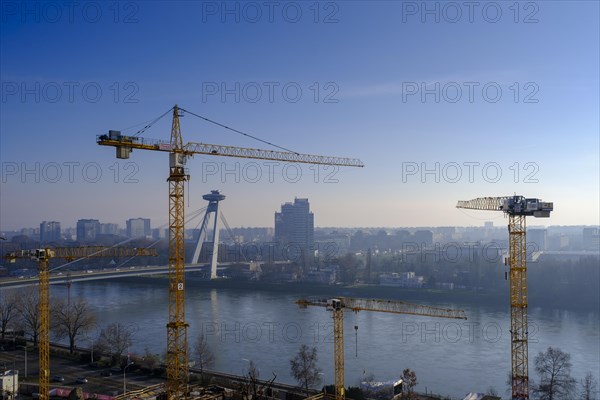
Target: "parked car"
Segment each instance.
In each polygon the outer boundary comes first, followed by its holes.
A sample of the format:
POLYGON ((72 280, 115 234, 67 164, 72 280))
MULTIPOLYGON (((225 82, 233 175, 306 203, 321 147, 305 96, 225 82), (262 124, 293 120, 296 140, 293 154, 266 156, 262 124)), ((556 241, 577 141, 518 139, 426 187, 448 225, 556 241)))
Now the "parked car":
POLYGON ((57 375, 52 377, 52 382, 63 382, 65 381, 64 377, 57 375))
POLYGON ((88 382, 87 378, 83 377, 78 377, 80 378, 77 378, 76 382, 77 384, 81 384, 88 383, 88 382))

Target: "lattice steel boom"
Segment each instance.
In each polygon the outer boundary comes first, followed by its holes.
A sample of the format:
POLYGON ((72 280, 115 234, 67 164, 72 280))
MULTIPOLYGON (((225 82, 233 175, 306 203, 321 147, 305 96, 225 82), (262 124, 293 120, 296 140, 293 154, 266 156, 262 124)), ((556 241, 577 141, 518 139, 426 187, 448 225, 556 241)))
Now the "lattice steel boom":
POLYGON ((502 211, 509 216, 509 259, 511 326, 511 364, 512 400, 521 400, 529 398, 528 360, 528 335, 527 310, 528 306, 526 254, 527 247, 526 240, 526 216, 543 217, 548 217, 553 209, 553 203, 543 202, 538 199, 528 198, 516 196, 490 197, 479 198, 472 200, 458 202, 457 208, 493 211, 502 211))
POLYGON ((364 165, 359 159, 317 155, 250 148, 191 142, 176 150, 174 144, 164 141, 128 136, 124 136, 116 131, 112 131, 107 135, 97 135, 97 143, 100 145, 117 147, 117 158, 128 158, 129 153, 134 149, 150 150, 166 152, 177 152, 186 156, 202 155, 221 156, 241 158, 247 158, 288 162, 342 166, 364 167, 364 165))
POLYGON ((359 159, 324 156, 287 152, 200 143, 183 143, 179 122, 180 110, 176 104, 173 108, 173 120, 170 141, 155 140, 122 135, 120 131, 110 131, 106 134, 97 136, 97 144, 116 147, 116 158, 127 159, 134 149, 168 152, 170 157, 169 192, 169 319, 167 326, 167 395, 169 400, 184 399, 188 397, 187 383, 188 377, 188 363, 187 324, 185 320, 184 229, 185 225, 184 206, 184 183, 190 179, 186 168, 187 158, 196 155, 209 155, 303 163, 341 166, 364 167, 359 159))
POLYGON ((7 253, 4 258, 10 262, 14 262, 18 259, 30 259, 38 262, 39 283, 38 292, 39 296, 38 305, 40 322, 38 336, 39 366, 39 400, 49 400, 50 385, 49 381, 50 371, 50 359, 49 355, 50 343, 49 333, 50 329, 49 268, 50 259, 57 258, 72 261, 79 258, 118 257, 147 256, 157 256, 156 249, 113 247, 89 246, 81 247, 62 247, 33 249, 7 253))
POLYGON ((344 399, 345 386, 344 381, 344 334, 343 329, 344 323, 343 310, 348 309, 355 312, 364 311, 384 312, 389 313, 456 319, 467 319, 466 314, 461 310, 457 310, 413 304, 399 301, 375 299, 363 299, 355 298, 341 297, 333 299, 301 299, 295 302, 301 307, 314 306, 325 307, 333 313, 334 327, 334 369, 336 400, 340 400, 344 399))

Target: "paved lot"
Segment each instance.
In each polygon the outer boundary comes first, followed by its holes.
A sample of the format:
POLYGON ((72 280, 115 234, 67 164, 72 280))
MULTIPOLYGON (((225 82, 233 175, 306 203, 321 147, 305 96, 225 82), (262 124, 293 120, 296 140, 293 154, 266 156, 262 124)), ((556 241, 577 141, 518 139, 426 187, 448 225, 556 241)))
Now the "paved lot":
MULTIPOLYGON (((100 369, 91 367, 87 364, 59 358, 51 356, 51 369, 50 374, 51 378, 57 375, 64 377, 64 382, 50 382, 51 388, 57 387, 70 388, 81 386, 84 392, 113 395, 115 392, 122 393, 123 389, 123 372, 114 373, 112 376, 102 376, 101 373, 108 369, 100 369), (77 377, 84 377, 88 379, 88 383, 82 384, 76 384, 77 377)), ((38 359, 37 352, 32 351, 28 352, 27 363, 27 377, 25 377, 25 355, 23 350, 0 351, 0 368, 13 369, 13 367, 19 371, 19 378, 20 382, 26 382, 37 383, 38 377, 38 359)), ((128 391, 159 383, 163 383, 165 379, 148 376, 135 372, 129 372, 129 369, 126 374, 126 383, 128 391)))

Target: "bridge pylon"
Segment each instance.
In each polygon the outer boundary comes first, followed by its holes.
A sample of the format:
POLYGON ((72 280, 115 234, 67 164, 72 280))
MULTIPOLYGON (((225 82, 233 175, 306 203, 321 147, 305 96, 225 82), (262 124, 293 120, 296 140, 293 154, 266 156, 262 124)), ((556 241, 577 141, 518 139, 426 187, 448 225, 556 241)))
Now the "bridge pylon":
POLYGON ((224 200, 226 196, 222 194, 217 190, 212 190, 211 193, 204 195, 203 199, 209 202, 202 222, 199 236, 195 251, 192 259, 192 263, 199 263, 199 261, 203 244, 207 236, 207 229, 211 214, 214 214, 213 231, 212 240, 205 243, 212 243, 212 247, 211 270, 210 279, 217 279, 217 264, 218 258, 219 236, 220 227, 219 226, 219 203, 224 200))

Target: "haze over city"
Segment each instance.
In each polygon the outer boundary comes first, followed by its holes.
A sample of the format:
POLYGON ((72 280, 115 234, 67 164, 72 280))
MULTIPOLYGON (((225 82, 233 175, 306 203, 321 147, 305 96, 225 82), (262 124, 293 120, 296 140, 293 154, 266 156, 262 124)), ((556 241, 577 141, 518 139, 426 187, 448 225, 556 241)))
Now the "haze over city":
POLYGON ((0 0, 0 367, 0 400, 30 399, 171 400, 598 400, 600 367, 600 1, 192 1, 0 0))

